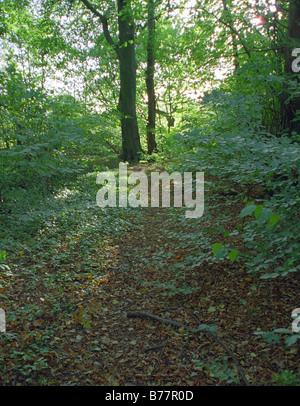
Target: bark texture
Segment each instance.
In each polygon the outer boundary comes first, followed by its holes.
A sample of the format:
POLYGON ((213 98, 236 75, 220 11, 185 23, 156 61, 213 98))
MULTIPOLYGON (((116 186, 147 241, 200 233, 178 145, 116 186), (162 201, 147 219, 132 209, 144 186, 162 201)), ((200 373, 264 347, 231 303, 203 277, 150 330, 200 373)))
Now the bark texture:
POLYGON ((156 106, 155 89, 154 80, 155 58, 155 6, 153 0, 148 0, 148 32, 147 55, 146 85, 147 88, 148 104, 147 135, 147 151, 150 155, 157 150, 157 146, 155 137, 156 117, 156 106))
POLYGON ((121 115, 122 149, 121 159, 130 162, 137 162, 142 151, 139 134, 136 111, 136 69, 137 67, 135 55, 135 28, 130 5, 130 1, 124 0, 118 0, 118 14, 119 36, 119 47, 118 51, 120 75, 120 93, 119 108, 121 115))

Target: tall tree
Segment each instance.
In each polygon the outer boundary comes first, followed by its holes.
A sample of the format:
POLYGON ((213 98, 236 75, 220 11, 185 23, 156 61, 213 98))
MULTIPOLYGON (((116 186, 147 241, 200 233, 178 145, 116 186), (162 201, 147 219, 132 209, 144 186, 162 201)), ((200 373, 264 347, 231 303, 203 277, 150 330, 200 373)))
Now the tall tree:
POLYGON ((147 152, 151 155, 157 148, 155 137, 156 111, 155 87, 154 82, 155 56, 155 5, 154 0, 148 0, 147 6, 148 8, 148 30, 147 53, 147 58, 146 81, 147 92, 148 100, 148 108, 147 131, 147 152))
MULTIPOLYGON (((239 65, 238 56, 238 40, 237 33, 234 28, 234 24, 230 10, 228 7, 227 0, 222 0, 224 12, 224 19, 227 20, 228 25, 230 29, 231 38, 232 42, 233 58, 233 62, 235 70, 238 69, 239 65)), ((230 6, 232 6, 231 3, 230 6)))
POLYGON ((135 26, 131 6, 131 0, 117 0, 119 41, 116 44, 110 33, 108 23, 108 18, 87 0, 80 0, 94 15, 100 19, 105 37, 109 45, 112 46, 119 61, 120 83, 119 106, 119 110, 121 114, 122 150, 121 159, 130 162, 135 162, 139 160, 140 153, 142 152, 138 127, 136 111, 136 71, 137 67, 135 53, 135 26))

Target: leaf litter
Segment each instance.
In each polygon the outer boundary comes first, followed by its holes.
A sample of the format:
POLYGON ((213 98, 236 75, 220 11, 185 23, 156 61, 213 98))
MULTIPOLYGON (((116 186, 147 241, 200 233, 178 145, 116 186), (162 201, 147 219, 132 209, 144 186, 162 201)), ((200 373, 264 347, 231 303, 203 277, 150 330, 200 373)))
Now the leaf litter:
MULTIPOLYGON (((194 334, 184 328, 179 328, 146 318, 127 318, 128 312, 147 312, 159 318, 170 319, 193 330, 203 325, 216 327, 219 337, 233 351, 250 385, 272 385, 276 376, 284 370, 298 370, 299 344, 285 348, 283 340, 270 344, 254 333, 282 328, 290 329, 291 323, 290 313, 298 304, 299 275, 295 274, 269 281, 260 280, 249 272, 241 262, 220 261, 214 262, 208 254, 206 261, 196 261, 199 247, 205 251, 208 241, 193 238, 199 230, 199 224, 183 223, 181 209, 152 208, 137 208, 100 210, 92 204, 85 204, 81 198, 80 213, 73 208, 68 214, 44 226, 34 239, 25 244, 23 251, 7 253, 7 267, 0 275, 0 307, 6 310, 6 333, 1 333, 0 363, 1 385, 160 385, 244 385, 232 358, 219 343, 204 334, 194 334)), ((208 227, 204 214, 202 228, 208 227)), ((236 226, 229 221, 228 228, 236 226)))

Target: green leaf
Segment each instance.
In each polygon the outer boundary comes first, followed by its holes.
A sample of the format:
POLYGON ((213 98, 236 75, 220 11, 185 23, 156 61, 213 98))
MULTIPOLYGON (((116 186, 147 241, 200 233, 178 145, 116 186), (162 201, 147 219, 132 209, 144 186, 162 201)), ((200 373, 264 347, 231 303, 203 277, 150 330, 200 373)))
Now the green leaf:
POLYGON ((217 326, 213 325, 202 324, 198 326, 197 331, 209 331, 213 332, 217 331, 217 326))
POLYGON ((259 335, 267 342, 271 344, 276 344, 280 341, 280 337, 279 335, 272 332, 254 332, 255 335, 259 335))
POLYGON ((223 245, 220 243, 215 243, 214 245, 213 243, 212 250, 214 255, 216 255, 219 250, 223 248, 223 245))
POLYGON ((256 209, 256 205, 254 205, 250 204, 243 208, 240 214, 240 218, 242 218, 248 215, 251 215, 254 211, 256 209))
POLYGON ((3 260, 7 259, 6 258, 6 251, 0 251, 0 261, 3 260))
POLYGON ((238 254, 238 250, 236 249, 235 249, 229 253, 229 257, 231 261, 231 263, 235 263, 234 262, 238 254))
POLYGON ((254 213, 255 218, 257 219, 263 207, 263 205, 257 205, 255 210, 254 213))
POLYGON ((298 334, 296 335, 292 335, 285 340, 285 344, 288 346, 290 346, 295 343, 296 343, 299 338, 300 341, 300 335, 298 334))
POLYGON ((259 214, 257 220, 258 224, 260 225, 264 223, 270 219, 271 214, 271 210, 266 208, 262 208, 262 209, 259 214))
POLYGON ((278 333, 291 334, 291 330, 289 329, 283 328, 279 328, 272 331, 275 333, 278 333))
POLYGON ((216 228, 218 232, 223 233, 225 232, 225 229, 221 226, 219 226, 216 228))
POLYGON ((274 214, 272 214, 269 219, 269 228, 273 227, 279 220, 280 219, 280 215, 274 214))
POLYGON ((279 276, 281 274, 277 273, 272 273, 268 274, 265 274, 261 276, 260 275, 260 279, 266 279, 275 278, 279 276))
POLYGON ((102 349, 98 346, 95 345, 95 346, 90 347, 90 350, 93 351, 101 351, 102 349))

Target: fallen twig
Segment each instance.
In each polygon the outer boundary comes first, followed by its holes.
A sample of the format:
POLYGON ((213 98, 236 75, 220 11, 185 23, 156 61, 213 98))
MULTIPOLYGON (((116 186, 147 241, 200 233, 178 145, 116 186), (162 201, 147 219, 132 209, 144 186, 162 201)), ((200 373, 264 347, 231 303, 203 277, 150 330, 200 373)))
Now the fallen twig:
POLYGON ((127 311, 127 317, 136 317, 143 318, 143 317, 152 319, 160 322, 167 325, 170 325, 177 328, 183 328, 188 331, 194 334, 207 333, 211 335, 225 350, 232 358, 237 367, 240 376, 245 385, 250 386, 250 385, 242 369, 236 356, 235 355, 223 340, 221 340, 217 334, 209 328, 204 328, 206 327, 201 326, 201 330, 191 328, 181 323, 168 319, 163 318, 144 311, 127 311))

